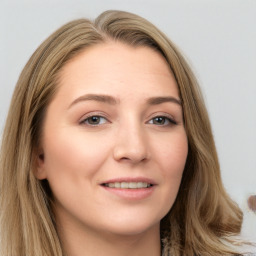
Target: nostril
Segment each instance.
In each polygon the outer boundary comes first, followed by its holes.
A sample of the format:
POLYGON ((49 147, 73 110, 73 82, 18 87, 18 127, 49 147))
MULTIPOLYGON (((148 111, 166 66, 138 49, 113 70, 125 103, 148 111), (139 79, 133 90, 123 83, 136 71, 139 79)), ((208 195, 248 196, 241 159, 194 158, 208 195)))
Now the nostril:
POLYGON ((247 203, 248 201, 248 204, 249 208, 253 211, 256 212, 256 195, 251 195, 248 199, 247 203))

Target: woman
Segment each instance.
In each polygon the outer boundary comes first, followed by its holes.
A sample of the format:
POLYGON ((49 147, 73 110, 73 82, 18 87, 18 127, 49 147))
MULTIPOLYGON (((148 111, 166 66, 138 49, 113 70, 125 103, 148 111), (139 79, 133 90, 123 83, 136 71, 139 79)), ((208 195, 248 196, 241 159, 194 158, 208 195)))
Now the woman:
POLYGON ((185 60, 170 40, 147 20, 132 14, 118 11, 107 11, 100 15, 94 22, 82 19, 68 23, 53 34, 37 49, 25 67, 16 86, 3 136, 1 152, 1 196, 1 255, 7 256, 44 255, 68 256, 93 255, 233 255, 237 253, 233 237, 241 232, 242 212, 226 193, 221 181, 219 164, 207 112, 195 78, 185 60))

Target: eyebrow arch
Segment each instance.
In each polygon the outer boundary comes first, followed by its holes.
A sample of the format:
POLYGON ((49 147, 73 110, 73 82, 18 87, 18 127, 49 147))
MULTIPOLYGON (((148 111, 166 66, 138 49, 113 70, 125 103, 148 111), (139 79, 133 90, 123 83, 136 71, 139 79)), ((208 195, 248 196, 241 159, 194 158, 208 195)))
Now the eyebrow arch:
POLYGON ((110 104, 111 105, 115 105, 119 102, 113 97, 108 95, 94 94, 88 94, 81 96, 76 99, 70 104, 69 108, 76 104, 80 102, 87 101, 96 101, 110 104))
POLYGON ((169 97, 153 97, 148 99, 147 102, 150 105, 156 105, 161 104, 167 102, 171 102, 177 104, 181 106, 182 104, 181 105, 181 100, 171 96, 167 96, 169 97))

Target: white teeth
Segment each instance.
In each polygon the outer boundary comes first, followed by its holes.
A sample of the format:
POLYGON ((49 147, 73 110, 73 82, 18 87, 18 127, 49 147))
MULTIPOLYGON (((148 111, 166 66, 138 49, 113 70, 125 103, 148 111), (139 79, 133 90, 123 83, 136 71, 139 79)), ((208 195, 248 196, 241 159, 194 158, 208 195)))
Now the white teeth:
MULTIPOLYGON (((116 183, 112 183, 114 188, 120 188, 121 186, 122 185, 118 182, 114 182, 116 183)), ((110 182, 110 184, 111 184, 111 183, 110 182)))
POLYGON ((112 188, 116 188, 129 189, 127 188, 131 189, 146 188, 151 186, 151 184, 144 182, 115 182, 113 183, 109 183, 103 184, 106 186, 112 188))
POLYGON ((137 183, 135 182, 129 182, 129 184, 128 184, 130 189, 134 189, 137 188, 137 183))
POLYGON ((121 188, 129 188, 129 183, 125 182, 121 182, 121 188))

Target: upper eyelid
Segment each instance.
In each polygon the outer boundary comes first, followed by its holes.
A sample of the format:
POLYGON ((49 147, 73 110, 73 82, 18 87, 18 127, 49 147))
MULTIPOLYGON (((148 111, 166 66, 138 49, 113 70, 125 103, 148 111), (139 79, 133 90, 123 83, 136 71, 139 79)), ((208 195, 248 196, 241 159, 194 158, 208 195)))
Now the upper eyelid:
POLYGON ((150 115, 150 117, 148 117, 148 121, 154 118, 159 117, 163 117, 176 121, 176 119, 173 115, 163 112, 157 112, 155 113, 150 115))
POLYGON ((108 115, 105 114, 100 111, 92 111, 94 112, 90 112, 88 113, 83 115, 79 120, 81 121, 94 116, 97 116, 105 118, 106 120, 110 120, 109 119, 108 115))

